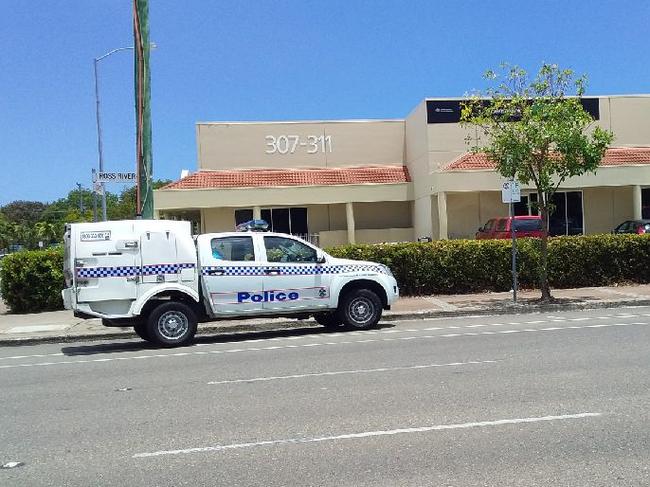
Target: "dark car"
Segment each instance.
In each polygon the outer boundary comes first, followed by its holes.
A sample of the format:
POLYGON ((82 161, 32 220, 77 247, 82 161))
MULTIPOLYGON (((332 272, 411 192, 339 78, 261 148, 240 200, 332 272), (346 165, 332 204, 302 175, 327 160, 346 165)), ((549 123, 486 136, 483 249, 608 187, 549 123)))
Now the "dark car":
MULTIPOLYGON (((476 239, 507 239, 511 238, 511 225, 513 221, 511 217, 490 219, 484 226, 480 228, 476 234, 476 239)), ((514 216, 514 225, 516 237, 520 238, 527 237, 534 237, 541 238, 544 234, 541 216, 514 216)))
POLYGON ((617 234, 650 234, 650 219, 644 219, 640 220, 629 220, 622 223, 615 228, 612 233, 617 234))

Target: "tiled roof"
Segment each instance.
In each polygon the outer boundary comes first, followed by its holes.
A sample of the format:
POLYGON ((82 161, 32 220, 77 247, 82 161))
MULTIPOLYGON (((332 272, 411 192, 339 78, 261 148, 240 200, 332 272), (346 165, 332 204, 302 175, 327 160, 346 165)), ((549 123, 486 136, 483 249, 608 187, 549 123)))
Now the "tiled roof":
POLYGON ((313 169, 257 169, 218 171, 199 171, 160 189, 195 189, 228 188, 272 187, 301 186, 357 185, 364 184, 392 184, 409 182, 410 178, 407 168, 403 166, 367 166, 363 167, 313 169))
MULTIPOLYGON (((636 148, 611 148, 607 150, 600 166, 615 166, 638 165, 650 164, 650 147, 638 147, 636 148)), ((468 153, 451 162, 443 170, 448 171, 479 170, 493 169, 496 167, 494 163, 488 159, 486 155, 482 153, 468 153)))

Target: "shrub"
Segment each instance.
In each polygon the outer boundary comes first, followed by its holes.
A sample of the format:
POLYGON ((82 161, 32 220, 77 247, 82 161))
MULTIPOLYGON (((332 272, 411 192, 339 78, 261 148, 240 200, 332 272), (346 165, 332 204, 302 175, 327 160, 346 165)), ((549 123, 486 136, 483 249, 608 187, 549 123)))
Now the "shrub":
POLYGON ((3 299, 12 312, 33 312, 62 309, 63 305, 60 291, 64 288, 63 263, 63 248, 42 250, 23 251, 8 255, 3 258, 0 270, 0 292, 3 299))
MULTIPOLYGON (((511 242, 507 240, 447 240, 427 243, 411 243, 343 246, 329 249, 330 253, 336 257, 379 262, 389 266, 393 272, 404 295, 442 294, 465 293, 487 291, 508 291, 511 287, 511 242)), ((650 282, 650 236, 624 235, 595 235, 596 236, 561 237, 549 239, 549 274, 551 285, 559 288, 610 285, 616 283, 630 282, 645 283, 650 282)), ((536 239, 519 239, 518 244, 518 263, 519 283, 522 288, 532 288, 537 286, 540 249, 540 241, 536 239)))

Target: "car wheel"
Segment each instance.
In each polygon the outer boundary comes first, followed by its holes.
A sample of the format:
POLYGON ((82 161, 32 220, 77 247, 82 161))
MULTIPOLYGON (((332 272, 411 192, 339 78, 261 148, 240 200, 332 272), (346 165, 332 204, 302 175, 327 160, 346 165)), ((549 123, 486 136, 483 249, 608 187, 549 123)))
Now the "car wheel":
POLYGON ((324 312, 322 313, 318 313, 313 316, 316 322, 321 325, 328 329, 336 329, 342 326, 342 321, 338 314, 334 312, 324 312))
POLYGON ((190 307, 183 303, 177 302, 168 302, 158 306, 150 313, 146 323, 146 332, 149 341, 164 347, 174 347, 188 344, 193 338, 197 329, 197 320, 194 312, 190 307))
POLYGON ((147 331, 147 323, 145 322, 137 322, 133 327, 136 334, 142 339, 146 341, 150 341, 150 338, 147 331))
POLYGON ((338 314, 343 323, 347 328, 361 330, 372 328, 379 322, 382 314, 382 304, 380 298, 373 291, 366 289, 354 289, 344 296, 340 305, 338 314))

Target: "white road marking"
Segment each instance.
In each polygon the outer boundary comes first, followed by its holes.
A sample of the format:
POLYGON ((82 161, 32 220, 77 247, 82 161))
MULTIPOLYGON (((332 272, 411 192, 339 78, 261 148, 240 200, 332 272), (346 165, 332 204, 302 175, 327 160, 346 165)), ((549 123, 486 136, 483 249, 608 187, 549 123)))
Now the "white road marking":
POLYGON ((316 443, 320 442, 357 439, 405 434, 422 433, 436 431, 501 426, 506 425, 558 421, 580 419, 602 416, 602 413, 596 413, 584 412, 584 413, 522 418, 506 419, 487 421, 435 425, 387 430, 379 430, 337 435, 308 438, 293 438, 221 445, 172 450, 164 450, 146 453, 137 453, 131 458, 143 458, 170 455, 211 452, 242 449, 265 446, 271 446, 293 444, 316 443))
MULTIPOLYGON (((297 345, 287 345, 264 347, 250 347, 233 349, 166 353, 162 353, 147 355, 113 357, 105 358, 68 360, 52 362, 24 363, 0 365, 0 369, 37 367, 72 364, 102 363, 116 361, 156 358, 165 358, 197 355, 211 355, 231 353, 267 351, 323 346, 327 346, 381 342, 392 342, 408 340, 441 339, 468 336, 477 336, 473 331, 463 333, 452 333, 436 335, 417 335, 402 337, 390 337, 370 339, 364 339, 334 342, 321 342, 305 343, 297 345)), ((650 322, 633 322, 631 323, 614 323, 594 325, 584 325, 560 327, 551 327, 535 329, 526 328, 526 332, 533 332, 585 329, 620 326, 641 326, 650 325, 650 322)), ((524 331, 522 328, 513 330, 502 330, 497 332, 487 331, 478 332, 479 335, 512 334, 524 331)), ((329 338, 332 334, 322 335, 329 338)))
POLYGON ((13 327, 3 332, 7 334, 32 333, 43 332, 62 331, 67 329, 71 327, 71 325, 63 324, 58 325, 32 325, 13 327))
POLYGON ((243 383, 262 382, 278 380, 294 379, 310 377, 331 376, 357 374, 385 372, 409 370, 416 370, 432 368, 448 367, 480 364, 497 363, 497 360, 485 360, 483 361, 477 361, 457 362, 442 364, 432 364, 409 366, 387 367, 371 369, 357 369, 351 370, 333 371, 317 373, 296 374, 283 376, 279 376, 259 377, 247 379, 238 379, 207 382, 208 385, 217 385, 243 383))

